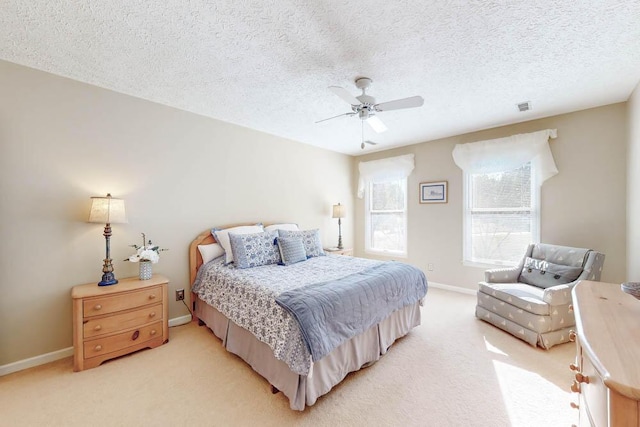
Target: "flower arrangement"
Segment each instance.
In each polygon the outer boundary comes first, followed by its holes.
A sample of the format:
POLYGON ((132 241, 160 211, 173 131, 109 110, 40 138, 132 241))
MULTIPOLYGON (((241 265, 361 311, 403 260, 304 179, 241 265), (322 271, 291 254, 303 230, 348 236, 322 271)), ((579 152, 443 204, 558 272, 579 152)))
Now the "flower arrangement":
POLYGON ((129 246, 136 249, 136 253, 124 261, 137 262, 142 262, 149 261, 155 264, 159 261, 159 252, 169 250, 167 249, 162 249, 157 245, 152 244, 151 239, 147 242, 145 234, 141 232, 142 236, 143 245, 141 246, 134 244, 129 246))

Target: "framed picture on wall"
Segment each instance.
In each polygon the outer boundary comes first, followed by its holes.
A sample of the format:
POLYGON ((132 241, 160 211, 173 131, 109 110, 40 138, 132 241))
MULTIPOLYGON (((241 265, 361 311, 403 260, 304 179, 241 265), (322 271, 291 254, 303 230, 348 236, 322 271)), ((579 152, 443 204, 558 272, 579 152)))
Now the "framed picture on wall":
POLYGON ((447 203, 447 181, 439 181, 437 182, 425 182, 419 184, 419 192, 420 190, 419 199, 420 203, 447 203))

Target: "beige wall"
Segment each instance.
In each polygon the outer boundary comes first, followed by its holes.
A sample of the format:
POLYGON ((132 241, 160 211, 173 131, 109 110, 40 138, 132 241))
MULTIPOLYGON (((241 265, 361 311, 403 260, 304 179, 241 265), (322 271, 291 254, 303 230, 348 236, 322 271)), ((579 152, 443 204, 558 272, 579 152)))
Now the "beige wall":
POLYGON ((332 203, 343 202, 351 212, 342 231, 346 246, 352 244, 353 201, 351 157, 338 154, 12 64, 0 61, 0 239, 0 265, 2 293, 0 300, 0 365, 72 346, 70 290, 74 285, 99 281, 104 253, 103 225, 87 223, 91 196, 111 194, 125 199, 129 223, 113 225, 112 252, 117 277, 137 276, 137 265, 121 261, 132 252, 128 245, 139 242, 141 232, 168 250, 153 270, 170 278, 170 318, 188 314, 182 303, 173 301, 175 288, 188 288, 188 245, 197 234, 213 226, 248 221, 296 221, 304 228, 320 227, 325 245, 336 245, 338 224, 329 216, 332 203))
POLYGON ((628 145, 627 168, 627 179, 628 183, 627 194, 627 236, 627 280, 632 281, 640 281, 640 82, 628 100, 628 145))
MULTIPOLYGON (((558 128, 558 138, 551 141, 551 149, 560 173, 546 181, 542 187, 541 242, 597 249, 607 254, 602 279, 606 281, 622 282, 626 274, 626 229, 625 220, 626 198, 626 104, 622 103, 448 138, 354 158, 354 176, 357 176, 358 162, 410 153, 414 153, 416 167, 408 180, 408 262, 424 270, 429 281, 472 289, 476 289, 476 283, 483 278, 484 269, 462 266, 462 171, 454 164, 451 153, 456 144, 497 138, 551 128, 558 128), (418 186, 420 182, 447 180, 449 184, 449 202, 445 204, 418 204, 418 186), (434 265, 434 271, 426 271, 429 263, 434 265)), ((363 200, 356 199, 356 217, 355 250, 357 255, 364 255, 363 210, 363 200)))

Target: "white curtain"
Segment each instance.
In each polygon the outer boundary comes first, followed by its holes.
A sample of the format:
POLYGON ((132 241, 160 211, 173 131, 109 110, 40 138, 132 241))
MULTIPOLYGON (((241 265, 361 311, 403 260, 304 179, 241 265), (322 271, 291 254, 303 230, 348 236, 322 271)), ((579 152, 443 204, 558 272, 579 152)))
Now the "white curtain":
POLYGON ((360 174, 357 194, 358 198, 363 198, 365 189, 372 181, 390 181, 405 178, 409 176, 414 168, 414 154, 410 154, 401 156, 359 163, 359 170, 360 174))
POLYGON ((530 162, 535 169, 539 184, 558 173, 547 139, 557 137, 557 129, 548 129, 541 131, 525 134, 514 135, 509 137, 456 145, 452 153, 455 163, 465 172, 473 174, 479 174, 510 171, 530 162))

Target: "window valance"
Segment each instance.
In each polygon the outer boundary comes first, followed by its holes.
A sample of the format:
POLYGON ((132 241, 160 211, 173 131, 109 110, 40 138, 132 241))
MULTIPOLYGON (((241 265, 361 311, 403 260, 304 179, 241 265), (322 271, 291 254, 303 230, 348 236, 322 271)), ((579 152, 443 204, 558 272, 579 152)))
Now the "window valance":
POLYGON ((410 154, 401 156, 359 163, 359 172, 360 172, 357 197, 363 199, 365 189, 370 182, 401 179, 408 177, 414 168, 414 154, 410 154))
POLYGON ((539 184, 558 173, 548 142, 549 138, 557 138, 557 129, 547 129, 541 131, 525 134, 519 134, 503 138, 456 145, 452 153, 455 164, 467 173, 480 174, 510 171, 530 162, 535 169, 539 184))

